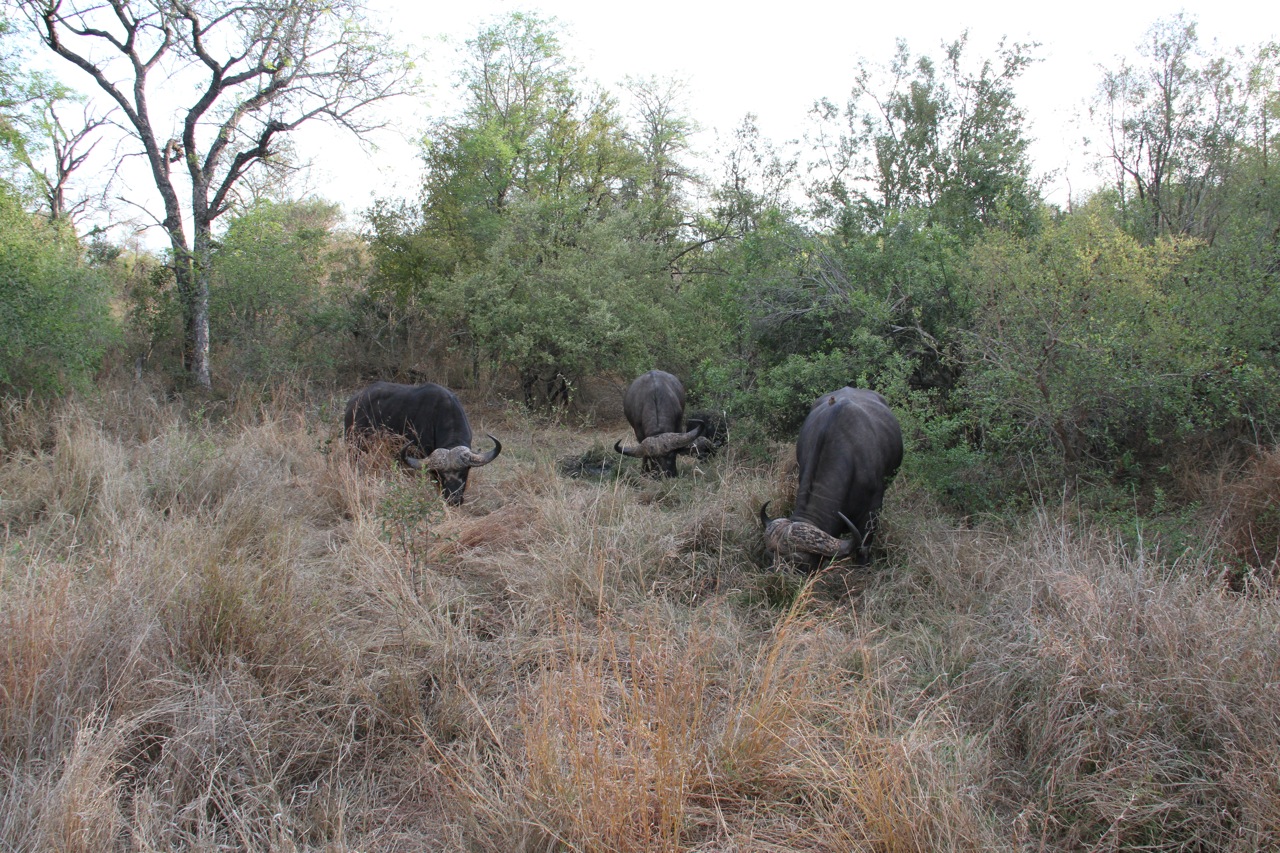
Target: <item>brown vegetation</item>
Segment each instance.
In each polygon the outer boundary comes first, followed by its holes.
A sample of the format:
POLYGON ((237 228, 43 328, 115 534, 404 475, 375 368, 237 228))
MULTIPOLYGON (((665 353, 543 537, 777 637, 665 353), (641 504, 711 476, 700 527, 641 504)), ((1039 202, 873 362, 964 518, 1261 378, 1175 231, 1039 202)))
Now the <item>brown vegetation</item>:
POLYGON ((196 409, 133 390, 50 406, 9 403, 0 416, 0 848, 13 849, 497 850, 1256 850, 1280 845, 1280 647, 1280 605, 1266 590, 1239 596, 1214 583, 1209 547, 1172 565, 1124 548, 1108 533, 1044 510, 1018 528, 953 526, 905 471, 888 496, 883 559, 855 579, 838 568, 810 584, 765 568, 755 511, 764 499, 786 500, 782 463, 760 468, 735 450, 662 483, 638 477, 630 460, 617 478, 561 477, 557 461, 616 436, 533 421, 515 412, 473 408, 474 426, 503 435, 501 463, 474 471, 465 506, 446 509, 433 489, 374 455, 350 455, 336 436, 339 401, 282 392, 244 397, 220 409, 196 409))
POLYGON ((1236 589, 1242 589, 1251 584, 1261 584, 1272 588, 1280 579, 1280 450, 1272 449, 1257 454, 1247 461, 1241 472, 1218 482, 1212 492, 1211 506, 1217 510, 1222 529, 1221 536, 1225 552, 1231 562, 1228 578, 1236 589))

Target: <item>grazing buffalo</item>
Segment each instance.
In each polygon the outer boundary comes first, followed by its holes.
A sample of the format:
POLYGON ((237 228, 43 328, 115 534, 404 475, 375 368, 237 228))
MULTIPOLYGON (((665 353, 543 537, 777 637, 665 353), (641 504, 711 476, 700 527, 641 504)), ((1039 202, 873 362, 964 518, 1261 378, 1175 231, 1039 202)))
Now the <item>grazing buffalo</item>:
POLYGON ((882 396, 874 391, 846 387, 816 399, 801 429, 796 446, 799 480, 794 508, 790 518, 767 519, 767 504, 760 509, 760 519, 765 528, 765 547, 779 556, 792 556, 811 569, 824 557, 840 558, 855 554, 860 562, 866 563, 876 518, 882 504, 886 486, 902 462, 903 446, 900 424, 882 396), (844 532, 852 532, 852 539, 839 538, 844 532))
POLYGON ((478 454, 471 451, 472 432, 461 403, 453 392, 433 382, 414 386, 377 381, 350 398, 344 416, 344 434, 358 442, 363 438, 381 433, 403 437, 407 441, 400 452, 400 458, 413 469, 429 471, 442 487, 448 505, 461 505, 470 469, 487 464, 500 454, 502 446, 494 436, 489 435, 495 446, 489 453, 478 454), (408 454, 410 450, 416 451, 420 456, 408 454))
POLYGON ((675 376, 659 370, 652 370, 635 379, 624 394, 623 403, 624 414, 634 431, 639 444, 624 447, 620 440, 615 445, 615 450, 622 454, 643 459, 643 470, 647 473, 670 477, 677 476, 676 453, 689 447, 702 431, 701 423, 686 431, 682 428, 685 394, 683 386, 675 376))

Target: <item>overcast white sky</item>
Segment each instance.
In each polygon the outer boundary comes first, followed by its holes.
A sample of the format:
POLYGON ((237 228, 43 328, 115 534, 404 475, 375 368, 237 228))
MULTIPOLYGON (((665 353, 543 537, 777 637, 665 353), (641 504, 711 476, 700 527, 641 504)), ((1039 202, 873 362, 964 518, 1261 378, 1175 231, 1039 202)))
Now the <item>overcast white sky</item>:
MULTIPOLYGON (((427 87, 423 99, 400 99, 387 108, 392 127, 373 135, 374 151, 329 126, 315 126, 295 136, 300 156, 313 162, 302 189, 343 204, 353 225, 376 197, 413 196, 421 181, 416 141, 430 118, 448 114, 459 49, 484 25, 515 11, 533 12, 559 22, 565 54, 592 80, 618 93, 626 76, 672 78, 686 82, 688 114, 704 129, 694 140, 696 153, 708 155, 752 112, 765 136, 780 145, 804 135, 812 102, 823 97, 844 104, 860 60, 879 65, 891 59, 897 38, 905 39, 914 54, 938 55, 940 45, 969 32, 969 59, 992 58, 999 40, 1041 43, 1034 54, 1041 59, 1024 74, 1018 94, 1028 116, 1034 165, 1039 175, 1058 174, 1047 186, 1047 200, 1066 205, 1069 185, 1076 194, 1097 185, 1081 142, 1083 105, 1096 89, 1100 66, 1115 67, 1119 55, 1137 59, 1137 47, 1152 24, 1181 10, 1197 22, 1202 46, 1251 47, 1280 38, 1280 9, 1268 0, 1195 0, 1167 5, 1149 0, 1078 0, 1074 2, 954 2, 842 3, 838 0, 790 0, 754 4, 749 0, 646 0, 638 4, 598 0, 481 0, 421 4, 408 0, 370 0, 376 17, 372 24, 393 30, 406 46, 426 56, 420 67, 427 87)), ((115 187, 149 208, 160 209, 148 177, 141 168, 123 174, 115 187)), ((68 84, 90 95, 95 91, 84 76, 37 50, 33 58, 60 74, 68 84)))
MULTIPOLYGON (((424 118, 445 109, 456 49, 485 23, 513 11, 531 11, 560 21, 566 34, 565 51, 590 78, 612 89, 627 76, 678 77, 687 81, 690 113, 705 129, 695 144, 705 153, 714 148, 714 133, 728 134, 748 112, 757 114, 762 132, 777 144, 802 136, 812 101, 825 96, 843 104, 859 61, 888 62, 897 38, 905 38, 913 53, 937 55, 939 45, 968 30, 971 59, 991 57, 999 40, 1038 42, 1041 61, 1025 73, 1019 95, 1030 120, 1037 172, 1062 171, 1076 192, 1093 184, 1079 139, 1084 132, 1077 119, 1099 80, 1098 65, 1113 67, 1117 56, 1137 57, 1137 45, 1153 22, 1182 10, 1197 21, 1202 45, 1251 46, 1278 38, 1280 11, 1267 0, 1191 0, 1182 4, 1088 0, 1073 2, 951 2, 843 3, 838 0, 790 0, 768 3, 715 0, 647 0, 637 4, 602 0, 474 0, 470 3, 430 4, 415 12, 401 0, 372 0, 388 21, 429 55, 423 77, 437 87, 423 103, 402 102, 395 108, 400 132, 378 135, 379 153, 371 156, 329 131, 299 139, 303 152, 316 157, 311 183, 323 195, 343 202, 354 215, 376 196, 412 194, 418 183, 416 148, 408 140, 424 127, 424 118)), ((1066 180, 1061 178, 1048 185, 1049 200, 1066 204, 1066 180)))

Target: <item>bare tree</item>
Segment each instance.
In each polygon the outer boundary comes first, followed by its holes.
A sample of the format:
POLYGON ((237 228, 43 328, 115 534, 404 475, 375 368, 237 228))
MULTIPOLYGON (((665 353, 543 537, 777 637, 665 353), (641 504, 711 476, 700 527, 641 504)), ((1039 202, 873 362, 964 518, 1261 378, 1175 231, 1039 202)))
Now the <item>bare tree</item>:
POLYGON ((93 203, 93 197, 84 194, 68 202, 68 191, 75 173, 86 162, 101 139, 97 131, 109 122, 91 112, 91 108, 81 105, 82 113, 79 120, 68 123, 60 113, 66 105, 77 100, 61 89, 41 95, 39 119, 37 128, 39 148, 34 154, 29 147, 16 152, 17 159, 26 167, 48 207, 50 218, 73 221, 93 203), (47 157, 40 157, 40 149, 47 149, 47 157))
POLYGON ((209 271, 213 223, 230 206, 237 184, 257 166, 273 158, 280 137, 312 120, 327 121, 360 135, 376 127, 366 107, 408 90, 409 65, 385 38, 364 29, 362 0, 17 0, 46 46, 88 75, 125 115, 123 123, 140 144, 165 212, 160 222, 168 236, 184 315, 184 367, 198 384, 209 387, 209 271), (185 206, 179 190, 189 192, 185 206))

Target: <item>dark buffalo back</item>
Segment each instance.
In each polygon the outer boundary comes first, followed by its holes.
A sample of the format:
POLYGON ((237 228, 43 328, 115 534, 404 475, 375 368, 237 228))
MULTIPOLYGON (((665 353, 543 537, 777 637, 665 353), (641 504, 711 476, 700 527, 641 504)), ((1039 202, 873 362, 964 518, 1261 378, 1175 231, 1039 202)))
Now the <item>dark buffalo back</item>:
POLYGON ((884 398, 875 391, 845 387, 815 400, 799 434, 796 447, 799 477, 793 520, 807 522, 834 536, 850 533, 838 513, 843 513, 869 540, 875 517, 881 507, 887 482, 898 470, 904 454, 900 424, 884 398))
MULTIPOLYGON (((417 451, 416 455, 425 456, 440 448, 470 447, 472 433, 466 414, 458 398, 452 391, 437 384, 408 385, 378 381, 356 393, 348 402, 344 417, 344 432, 349 438, 358 442, 361 437, 382 433, 387 433, 402 437, 406 442, 400 453, 403 459, 410 451, 417 451)), ((439 481, 449 504, 461 503, 469 473, 468 467, 463 469, 431 473, 439 481)))

